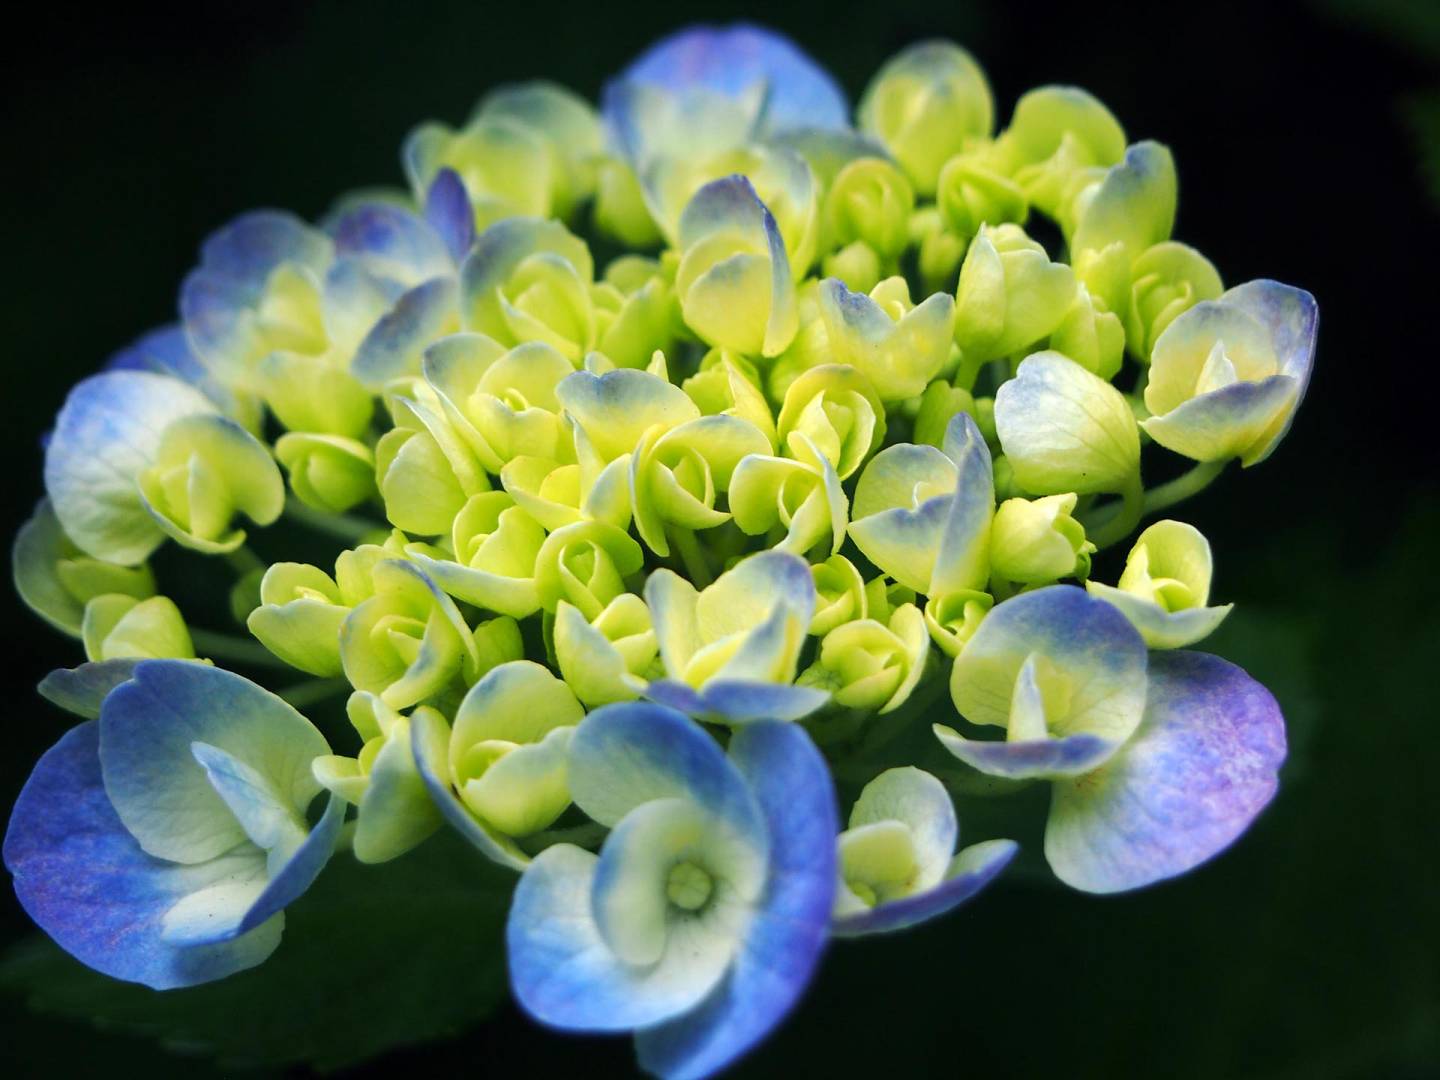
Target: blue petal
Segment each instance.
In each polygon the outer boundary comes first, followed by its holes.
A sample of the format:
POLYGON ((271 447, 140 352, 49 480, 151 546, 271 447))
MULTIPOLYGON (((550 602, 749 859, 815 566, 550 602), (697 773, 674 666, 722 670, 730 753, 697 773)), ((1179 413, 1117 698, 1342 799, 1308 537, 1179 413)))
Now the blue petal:
POLYGON ((14 877, 17 896, 25 910, 59 945, 82 962, 107 975, 165 990, 215 980, 261 963, 278 944, 283 921, 274 918, 228 943, 180 948, 166 942, 160 934, 165 913, 182 897, 233 876, 241 860, 226 856, 198 866, 180 866, 148 856, 125 829, 105 794, 100 769, 98 723, 88 722, 71 730, 40 759, 16 802, 4 842, 4 862, 14 877))
POLYGON ((452 260, 458 265, 473 245, 476 236, 474 215, 469 195, 462 180, 454 170, 447 167, 440 170, 432 182, 426 197, 424 213, 426 219, 445 244, 452 260))
POLYGON ((838 919, 834 923, 833 934, 846 937, 905 929, 945 914, 980 892, 1004 870, 1019 849, 1015 841, 999 839, 973 845, 956 856, 949 876, 938 886, 919 894, 882 904, 866 912, 838 919))
POLYGON ((611 828, 635 807, 658 798, 685 798, 714 816, 729 821, 741 835, 752 835, 759 829, 759 813, 745 783, 714 739, 680 712, 651 703, 635 702, 603 706, 587 715, 578 726, 571 743, 569 781, 575 804, 596 821, 611 828))
POLYGON ((101 709, 100 738, 106 789, 119 817, 148 853, 179 862, 195 863, 216 857, 246 840, 245 832, 215 790, 191 751, 193 742, 204 742, 220 748, 261 773, 301 813, 321 788, 310 771, 313 759, 330 751, 321 733, 286 702, 235 673, 193 661, 153 660, 137 664, 133 678, 110 693, 101 709))
POLYGON ((345 801, 331 793, 322 817, 310 831, 305 841, 271 877, 265 889, 251 907, 239 927, 238 932, 243 934, 259 926, 300 897, 316 879, 334 852, 345 820, 345 801))
POLYGON ((1249 456, 1246 463, 1252 465, 1264 460, 1270 454, 1287 432, 1304 397, 1311 377, 1318 329, 1318 306, 1313 294, 1266 278, 1235 286, 1222 295, 1222 301, 1235 304, 1260 321, 1270 331, 1280 373, 1297 380, 1299 387, 1292 410, 1282 427, 1274 433, 1266 446, 1249 456))
POLYGON ((335 249, 337 258, 356 257, 371 273, 412 287, 431 278, 453 273, 454 265, 445 242, 427 220, 400 207, 381 203, 372 203, 355 208, 342 216, 335 226, 335 249))
POLYGON ((731 742, 730 755, 757 798, 770 831, 771 875, 767 891, 753 915, 747 939, 726 980, 698 1008, 670 1022, 637 1033, 639 1063, 650 1072, 675 1080, 712 1075, 752 1048, 781 1022, 806 988, 826 944, 837 879, 835 837, 840 829, 835 794, 825 761, 801 727, 782 724, 759 724, 740 730, 731 742))
POLYGON ((848 126, 849 107, 843 92, 834 80, 786 36, 752 25, 740 23, 727 27, 695 26, 677 32, 655 43, 606 88, 601 108, 613 131, 622 125, 615 96, 625 82, 646 84, 681 93, 700 88, 734 99, 759 83, 767 87, 764 128, 769 132, 801 127, 842 129, 848 126))
POLYGON ((957 486, 949 507, 927 595, 944 597, 958 590, 983 590, 989 578, 989 536, 995 508, 995 495, 992 459, 987 445, 974 420, 967 413, 960 413, 950 421, 945 433, 943 451, 957 466, 957 486))
POLYGON ((1055 784, 1045 842, 1046 857, 1058 877, 1075 888, 1099 894, 1132 889, 1183 873, 1217 854, 1240 836, 1273 796, 1286 747, 1283 719, 1272 694, 1235 665, 1205 653, 1178 651, 1152 654, 1148 702, 1143 725, 1121 751, 1097 772, 1055 784))
POLYGON ((817 689, 793 685, 721 679, 710 680, 698 693, 682 681, 663 679, 649 683, 644 694, 653 701, 697 718, 722 720, 727 723, 738 724, 759 720, 793 721, 808 715, 823 706, 829 698, 829 694, 817 689))
POLYGON ((126 658, 81 664, 73 669, 56 669, 43 678, 36 689, 42 697, 66 711, 86 719, 97 719, 104 699, 112 689, 130 679, 138 660, 126 658))
POLYGON ((987 741, 967 739, 948 727, 934 725, 937 736, 948 751, 958 759, 986 774, 1014 779, 1046 777, 1087 772, 1103 762, 1114 753, 1118 744, 1114 741, 1084 733, 1049 739, 1018 741, 987 741))
POLYGON ((512 988, 518 1005, 540 1022, 565 1029, 594 1032, 623 1031, 660 1021, 695 1005, 696 987, 681 962, 632 967, 622 962, 603 940, 591 910, 593 880, 599 860, 595 855, 569 844, 557 844, 539 854, 517 884, 507 924, 507 954, 512 988))
POLYGON ((180 325, 173 324, 150 331, 125 348, 112 355, 105 365, 105 370, 125 370, 148 371, 173 377, 193 385, 230 416, 241 420, 244 408, 233 393, 220 381, 191 347, 188 336, 180 325))
POLYGON ((421 373, 423 349, 447 330, 457 308, 457 286, 453 276, 441 276, 421 283, 402 295, 391 310, 378 321, 361 342, 351 363, 351 372, 367 387, 378 390, 391 380, 421 373))

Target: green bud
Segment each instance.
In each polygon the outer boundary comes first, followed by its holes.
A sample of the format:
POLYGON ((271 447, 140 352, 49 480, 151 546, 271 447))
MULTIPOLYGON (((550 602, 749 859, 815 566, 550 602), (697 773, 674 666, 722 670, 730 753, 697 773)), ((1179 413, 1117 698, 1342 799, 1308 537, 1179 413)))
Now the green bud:
POLYGON ((600 164, 594 212, 595 229, 603 235, 629 248, 636 249, 651 249, 660 245, 663 238, 647 207, 639 180, 628 163, 616 158, 607 158, 600 164))
POLYGON ((261 605, 251 612, 246 622, 248 629, 269 651, 295 668, 320 677, 336 677, 342 672, 339 645, 341 627, 351 610, 335 581, 316 566, 283 562, 270 565, 259 586, 261 605))
POLYGON ((1119 123, 1101 102, 1082 89, 1065 86, 1045 86, 1026 93, 1018 101, 1010 124, 997 141, 994 158, 1030 201, 1050 217, 1058 216, 1067 192, 1072 188, 1075 176, 1085 170, 1110 168, 1121 160, 1125 149, 1125 134, 1119 123))
POLYGON ((792 432, 802 432, 833 465, 840 480, 850 477, 884 441, 886 418, 883 403, 868 379, 854 367, 841 364, 827 364, 809 369, 791 383, 785 394, 777 425, 777 435, 782 442, 787 442, 792 432))
POLYGON ((816 612, 808 631, 812 635, 822 637, 841 625, 867 616, 867 599, 865 583, 858 569, 844 556, 836 554, 819 563, 812 564, 811 569, 817 593, 816 612))
POLYGON ((1063 321, 1077 294, 1073 270, 1065 264, 1051 262, 1043 247, 1028 237, 1018 225, 983 226, 970 245, 961 269, 956 296, 955 339, 971 364, 1010 355, 1050 334, 1063 321))
POLYGON ((233 551, 244 542, 245 531, 229 527, 237 511, 263 527, 278 519, 284 505, 284 482, 268 449, 232 420, 215 415, 197 414, 176 420, 163 432, 153 465, 142 471, 137 479, 144 505, 161 528, 181 545, 209 554, 233 551))
POLYGON ((897 606, 884 622, 872 617, 845 622, 827 633, 821 642, 819 664, 829 675, 835 702, 843 707, 887 713, 905 703, 923 675, 929 647, 929 639, 923 615, 911 602, 897 606))
POLYGON ((945 433, 951 419, 962 412, 976 416, 976 401, 969 391, 954 386, 942 379, 937 379, 925 388, 914 423, 912 437, 914 443, 932 445, 938 449, 943 447, 945 433))
POLYGON ((902 173, 891 163, 879 158, 863 158, 848 163, 836 176, 825 197, 824 218, 830 246, 842 247, 863 240, 886 266, 892 265, 909 243, 909 218, 914 210, 915 198, 913 189, 902 173))
POLYGON ((1091 554, 1096 547, 1086 539, 1083 526, 1071 516, 1078 498, 1072 492, 1031 500, 1012 498, 1000 504, 992 524, 991 541, 991 565, 993 574, 1002 580, 1030 585, 1050 583, 1064 577, 1088 577, 1091 554))
POLYGON ((644 368, 655 352, 673 348, 680 320, 679 309, 671 283, 662 272, 658 263, 632 256, 626 258, 616 274, 607 269, 607 280, 594 286, 592 293, 598 328, 597 349, 620 367, 644 368), (649 274, 642 280, 638 280, 642 264, 648 264, 649 274))
POLYGON ((536 556, 535 573, 539 601, 546 611, 554 612, 562 601, 570 603, 588 619, 599 619, 604 608, 625 591, 625 579, 642 570, 644 557, 640 546, 623 529, 598 521, 583 521, 562 527, 549 535, 536 556))
POLYGON ((1130 300, 1125 313, 1125 340, 1131 354, 1143 362, 1148 362, 1157 339, 1176 317, 1202 301, 1218 299, 1223 291, 1222 281, 1213 264, 1195 249, 1177 242, 1164 242, 1152 246, 1137 258, 1131 268, 1130 300))
POLYGON ((190 635, 180 611, 171 600, 163 596, 155 596, 142 600, 123 594, 104 594, 93 598, 85 605, 81 634, 87 660, 93 662, 129 658, 158 659, 194 659, 196 655, 190 635))
POLYGON ((356 440, 335 436, 292 432, 281 437, 276 443, 275 454, 290 475, 290 486, 301 502, 318 510, 333 513, 342 513, 376 495, 374 452, 356 440))
POLYGON ((480 103, 471 121, 472 125, 496 121, 514 123, 540 137, 548 148, 553 162, 551 197, 553 215, 567 220, 576 206, 592 196, 596 185, 596 162, 602 151, 602 137, 599 119, 590 103, 564 87, 541 80, 502 86, 490 92, 480 103))
POLYGON ((988 137, 993 127, 993 104, 990 89, 981 68, 967 52, 950 42, 930 41, 912 45, 889 60, 872 79, 861 100, 857 113, 862 130, 877 137, 904 169, 919 196, 933 197, 942 166, 971 140, 988 137))
POLYGON ((1130 620, 1151 648, 1161 649, 1189 647, 1210 634, 1229 613, 1234 605, 1208 606, 1214 564, 1208 540, 1193 526, 1174 520, 1161 520, 1141 532, 1127 558, 1125 569, 1116 587, 1087 581, 1089 593, 1113 604, 1130 620))
POLYGON ((745 358, 725 350, 712 350, 702 361, 700 372, 682 382, 682 388, 704 415, 721 415, 737 417, 749 422, 764 433, 772 450, 776 445, 775 422, 770 407, 757 383, 753 367, 745 358))
POLYGON ((544 136, 527 125, 505 116, 485 117, 479 115, 458 132, 440 123, 424 123, 407 137, 402 153, 406 172, 417 201, 422 201, 433 179, 442 168, 451 168, 459 175, 474 205, 477 228, 483 228, 503 218, 518 215, 549 217, 563 200, 564 176, 555 152, 544 136))
POLYGON ((924 611, 926 626, 931 638, 944 654, 952 658, 959 655, 993 605, 993 599, 989 594, 974 590, 960 590, 943 595, 929 598, 924 611))
POLYGON ((897 276, 884 280, 867 295, 850 292, 833 279, 822 282, 818 296, 833 361, 854 367, 866 377, 883 402, 895 402, 918 396, 949 360, 955 305, 947 294, 934 294, 917 306, 911 304, 906 280, 897 276))
POLYGON ((1091 372, 1108 381, 1118 373, 1123 361, 1126 333, 1117 315, 1098 306, 1085 285, 1078 285, 1073 304, 1050 337, 1049 347, 1069 357, 1091 372))
POLYGON ((554 630, 555 653, 560 672, 577 697, 589 708, 637 698, 652 672, 658 653, 657 640, 648 609, 640 597, 632 593, 622 593, 609 602, 592 621, 587 621, 580 609, 561 599, 557 607, 554 630))
POLYGON ((951 158, 940 173, 936 198, 937 205, 948 229, 959 236, 974 236, 983 225, 997 225, 1009 222, 1023 224, 1028 216, 1028 201, 1019 186, 987 165, 982 155, 961 153, 951 158))
POLYGON ((42 499, 31 517, 18 531, 12 549, 12 575, 17 592, 28 607, 56 629, 73 637, 79 637, 86 603, 98 595, 121 594, 143 600, 155 594, 155 580, 148 566, 125 567, 87 556, 66 536, 48 499, 42 499))
POLYGON ((968 237, 949 230, 938 207, 927 206, 918 209, 912 215, 909 228, 912 246, 918 247, 917 268, 920 274, 923 290, 927 292, 953 291, 957 274, 968 247, 968 237))
POLYGON ((825 277, 837 278, 853 291, 868 292, 878 284, 882 275, 881 260, 872 247, 863 240, 857 239, 826 256, 822 264, 822 270, 825 277))
POLYGON ((290 431, 335 435, 354 438, 363 434, 369 425, 374 407, 373 395, 353 375, 321 358, 282 351, 269 354, 260 361, 256 370, 256 387, 265 403, 283 426, 290 431))

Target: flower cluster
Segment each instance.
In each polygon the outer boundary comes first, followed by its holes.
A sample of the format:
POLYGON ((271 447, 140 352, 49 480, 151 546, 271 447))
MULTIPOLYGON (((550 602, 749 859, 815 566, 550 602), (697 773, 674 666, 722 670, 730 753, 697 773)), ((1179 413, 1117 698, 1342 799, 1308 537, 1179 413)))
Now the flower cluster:
POLYGON ((1230 611, 1210 603, 1211 549, 1194 526, 1162 518, 1138 533, 1114 585, 1091 578, 1092 559, 1222 472, 1264 460, 1284 437, 1311 374, 1317 310, 1309 293, 1265 279, 1227 287, 1202 253, 1175 239, 1176 165, 1163 144, 1130 142, 1111 111, 1082 89, 1046 85, 1023 96, 1000 131, 985 75, 965 50, 941 41, 908 47, 877 72, 853 113, 836 83, 785 38, 743 26, 687 29, 656 44, 606 87, 600 109, 545 81, 496 89, 461 128, 425 123, 403 145, 406 190, 344 199, 319 226, 275 210, 247 213, 212 236, 180 290, 179 323, 147 335, 69 393, 46 446, 45 497, 13 547, 17 590, 41 618, 82 642, 87 662, 47 677, 41 692, 82 718, 39 762, 12 815, 3 853, 22 905, 61 946, 101 973, 161 988, 195 985, 261 963, 279 943, 284 913, 334 856, 382 864, 448 827, 518 877, 507 927, 508 965, 517 1002, 543 1024, 580 1031, 634 1031, 642 1066, 667 1078, 711 1075, 766 1036, 803 991, 828 940, 915 925, 974 897, 1018 854, 1014 841, 991 835, 956 850, 965 804, 1049 784, 1043 856, 1061 882, 1094 893, 1131 889, 1188 871, 1235 840, 1273 795, 1286 741, 1276 701, 1236 666, 1192 650, 1230 611), (253 641, 190 625, 146 560, 164 543, 236 567, 235 614, 253 641), (332 563, 260 562, 246 532, 347 538, 332 563), (214 660, 256 669, 256 658, 311 678, 272 693, 214 660), (297 707, 344 693, 351 730, 320 731, 297 707), (1190 472, 1146 490, 1141 463, 1190 458, 1190 472))

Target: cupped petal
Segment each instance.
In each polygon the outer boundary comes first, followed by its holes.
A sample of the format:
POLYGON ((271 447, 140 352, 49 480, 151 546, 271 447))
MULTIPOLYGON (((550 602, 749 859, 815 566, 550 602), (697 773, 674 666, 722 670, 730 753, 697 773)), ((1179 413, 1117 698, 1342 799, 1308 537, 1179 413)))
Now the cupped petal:
POLYGON ((834 838, 840 827, 833 786, 825 761, 805 732, 792 724, 756 724, 735 734, 729 754, 754 793, 764 815, 770 838, 770 874, 766 892, 754 909, 743 945, 726 978, 699 1007, 672 1021, 637 1033, 639 1063, 650 1072, 670 1078, 697 1078, 714 1074, 753 1047, 780 1023, 807 987, 825 947, 837 878, 834 838))
POLYGON ((1242 465, 1249 466, 1265 460, 1285 435, 1307 390, 1312 373, 1318 328, 1318 306, 1314 296, 1307 291, 1267 279, 1260 279, 1234 287, 1222 295, 1222 299, 1241 308, 1263 323, 1271 333, 1272 343, 1281 373, 1297 381, 1298 388, 1292 409, 1282 424, 1267 433, 1265 439, 1242 458, 1242 465))
POLYGON ((1115 753, 1120 742, 1087 733, 1079 733, 1059 737, 1006 741, 987 741, 966 738, 949 726, 935 724, 933 730, 944 747, 959 760, 988 775, 1014 779, 1025 779, 1077 775, 1091 771, 1115 753))
POLYGON ((1045 855, 1059 879, 1087 892, 1110 893, 1139 887, 1189 871, 1234 842, 1269 802, 1277 787, 1277 772, 1286 754, 1285 724, 1273 695, 1238 667, 1209 654, 1181 651, 1154 654, 1151 661, 1149 698, 1143 724, 1121 752, 1095 772, 1056 783, 1045 838, 1045 855))
POLYGON ((1158 603, 1101 583, 1091 581, 1086 583, 1086 589, 1092 596, 1110 603, 1122 612, 1152 649, 1176 649, 1191 645, 1210 635, 1232 611, 1233 604, 1168 611, 1158 603))
POLYGON ((175 420, 197 414, 216 414, 217 408, 198 389, 177 379, 140 371, 112 371, 83 380, 72 389, 60 413, 45 455, 45 487, 64 532, 77 546, 94 557, 127 565, 138 564, 164 540, 165 533, 145 509, 136 481, 141 472, 154 463, 165 429, 175 420))
POLYGON ((938 917, 954 909, 980 892, 1005 869, 1019 849, 1014 840, 998 839, 971 845, 955 855, 948 865, 944 879, 935 887, 908 897, 883 903, 865 912, 839 917, 833 922, 832 933, 838 937, 850 937, 905 929, 938 917))
POLYGON ((247 839, 245 832, 192 755, 193 742, 216 746, 263 776, 295 812, 301 815, 320 789, 311 772, 311 760, 330 751, 325 739, 313 725, 280 698, 236 674, 208 665, 176 660, 153 660, 137 664, 132 679, 113 690, 103 702, 100 721, 100 755, 108 794, 121 821, 147 853, 178 862, 199 863, 222 854, 247 839))
POLYGON ((1239 456, 1243 464, 1253 464, 1267 454, 1275 442, 1272 432, 1283 431, 1293 415, 1301 390, 1299 382, 1288 375, 1275 375, 1258 381, 1240 381, 1192 398, 1164 414, 1147 418, 1141 425, 1149 436, 1166 448, 1200 462, 1220 461, 1239 456))
POLYGON ((278 945, 284 918, 275 917, 230 941, 182 948, 164 939, 164 916, 185 896, 230 882, 263 879, 265 858, 258 850, 227 855, 193 865, 170 863, 147 854, 123 825, 106 794, 101 772, 98 723, 91 721, 70 730, 39 761, 14 806, 4 843, 4 863, 13 875, 18 899, 29 915, 66 951, 103 974, 165 990, 216 980, 263 962, 278 945))
POLYGON ((409 375, 420 374, 424 349, 429 343, 455 329, 458 295, 455 276, 451 273, 420 282, 403 294, 366 334, 357 348, 350 365, 351 374, 370 390, 379 391, 390 381, 409 375))
POLYGON ((624 703, 601 707, 588 715, 580 724, 571 742, 570 785, 575 805, 600 824, 613 827, 634 808, 655 799, 678 798, 690 800, 713 817, 729 822, 736 832, 763 846, 764 830, 759 811, 740 774, 706 730, 677 711, 650 703, 624 703))
POLYGON ((595 1032, 620 1031, 655 1024, 692 1008, 710 990, 733 949, 730 934, 709 932, 703 923, 697 933, 676 933, 658 962, 643 966, 628 965, 608 946, 592 913, 592 899, 599 858, 570 844, 557 844, 538 855, 516 888, 507 924, 507 954, 512 989, 521 1008, 542 1023, 563 1029, 595 1032))
POLYGON ((420 707, 410 717, 411 744, 416 766, 431 799, 445 821, 487 858, 497 864, 513 870, 524 870, 531 862, 530 858, 509 838, 476 817, 462 802, 452 786, 448 749, 451 734, 449 724, 441 714, 429 707, 420 707))
POLYGON ((927 889, 940 882, 953 856, 959 828, 952 801, 943 784, 933 775, 912 766, 888 769, 866 785, 853 807, 849 820, 849 829, 888 820, 900 822, 909 829, 919 868, 916 889, 927 889))

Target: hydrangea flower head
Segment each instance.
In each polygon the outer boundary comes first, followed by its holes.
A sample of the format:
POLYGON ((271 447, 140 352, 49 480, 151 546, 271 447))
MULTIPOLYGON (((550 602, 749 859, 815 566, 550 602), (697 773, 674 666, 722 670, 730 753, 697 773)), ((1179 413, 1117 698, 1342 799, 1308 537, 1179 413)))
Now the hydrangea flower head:
POLYGON ((661 1077, 709 1077, 754 1048, 796 1004, 829 940, 985 915, 984 904, 1032 827, 1058 880, 1093 894, 1135 889, 1191 870, 1237 840, 1275 794, 1286 734, 1276 700, 1235 665, 1192 650, 1232 609, 1211 603, 1212 547, 1195 525, 1159 514, 1219 477, 1232 457, 1251 467, 1275 451, 1296 417, 1313 368, 1317 310, 1310 293, 1265 279, 1225 289, 1216 266, 1174 233, 1178 163, 1160 142, 1129 143, 1115 115, 1087 90, 1047 84, 1020 97, 1006 125, 979 62, 954 42, 919 42, 884 64, 852 108, 842 88, 794 42, 757 26, 680 29, 609 80, 599 108, 545 80, 490 89, 464 124, 420 123, 400 149, 401 192, 347 197, 322 223, 261 209, 220 227, 178 290, 178 322, 143 335, 68 393, 45 448, 44 497, 16 535, 11 566, 20 600, 76 644, 76 664, 44 678, 41 695, 80 720, 39 760, 12 814, 3 852, 22 906, 65 950, 104 974, 162 989, 198 985, 259 964, 277 947, 285 914, 332 858, 404 875, 408 853, 448 829, 510 894, 504 957, 516 1002, 540 1023, 574 1032, 633 1032, 641 1067, 661 1077), (235 579, 221 605, 192 605, 179 579, 196 566, 235 579), (324 734, 297 709, 330 700, 349 722, 324 734), (1032 785, 1050 797, 1044 824, 1010 794, 1032 785), (1169 456, 1192 470, 1157 486, 1146 479, 1169 456))

